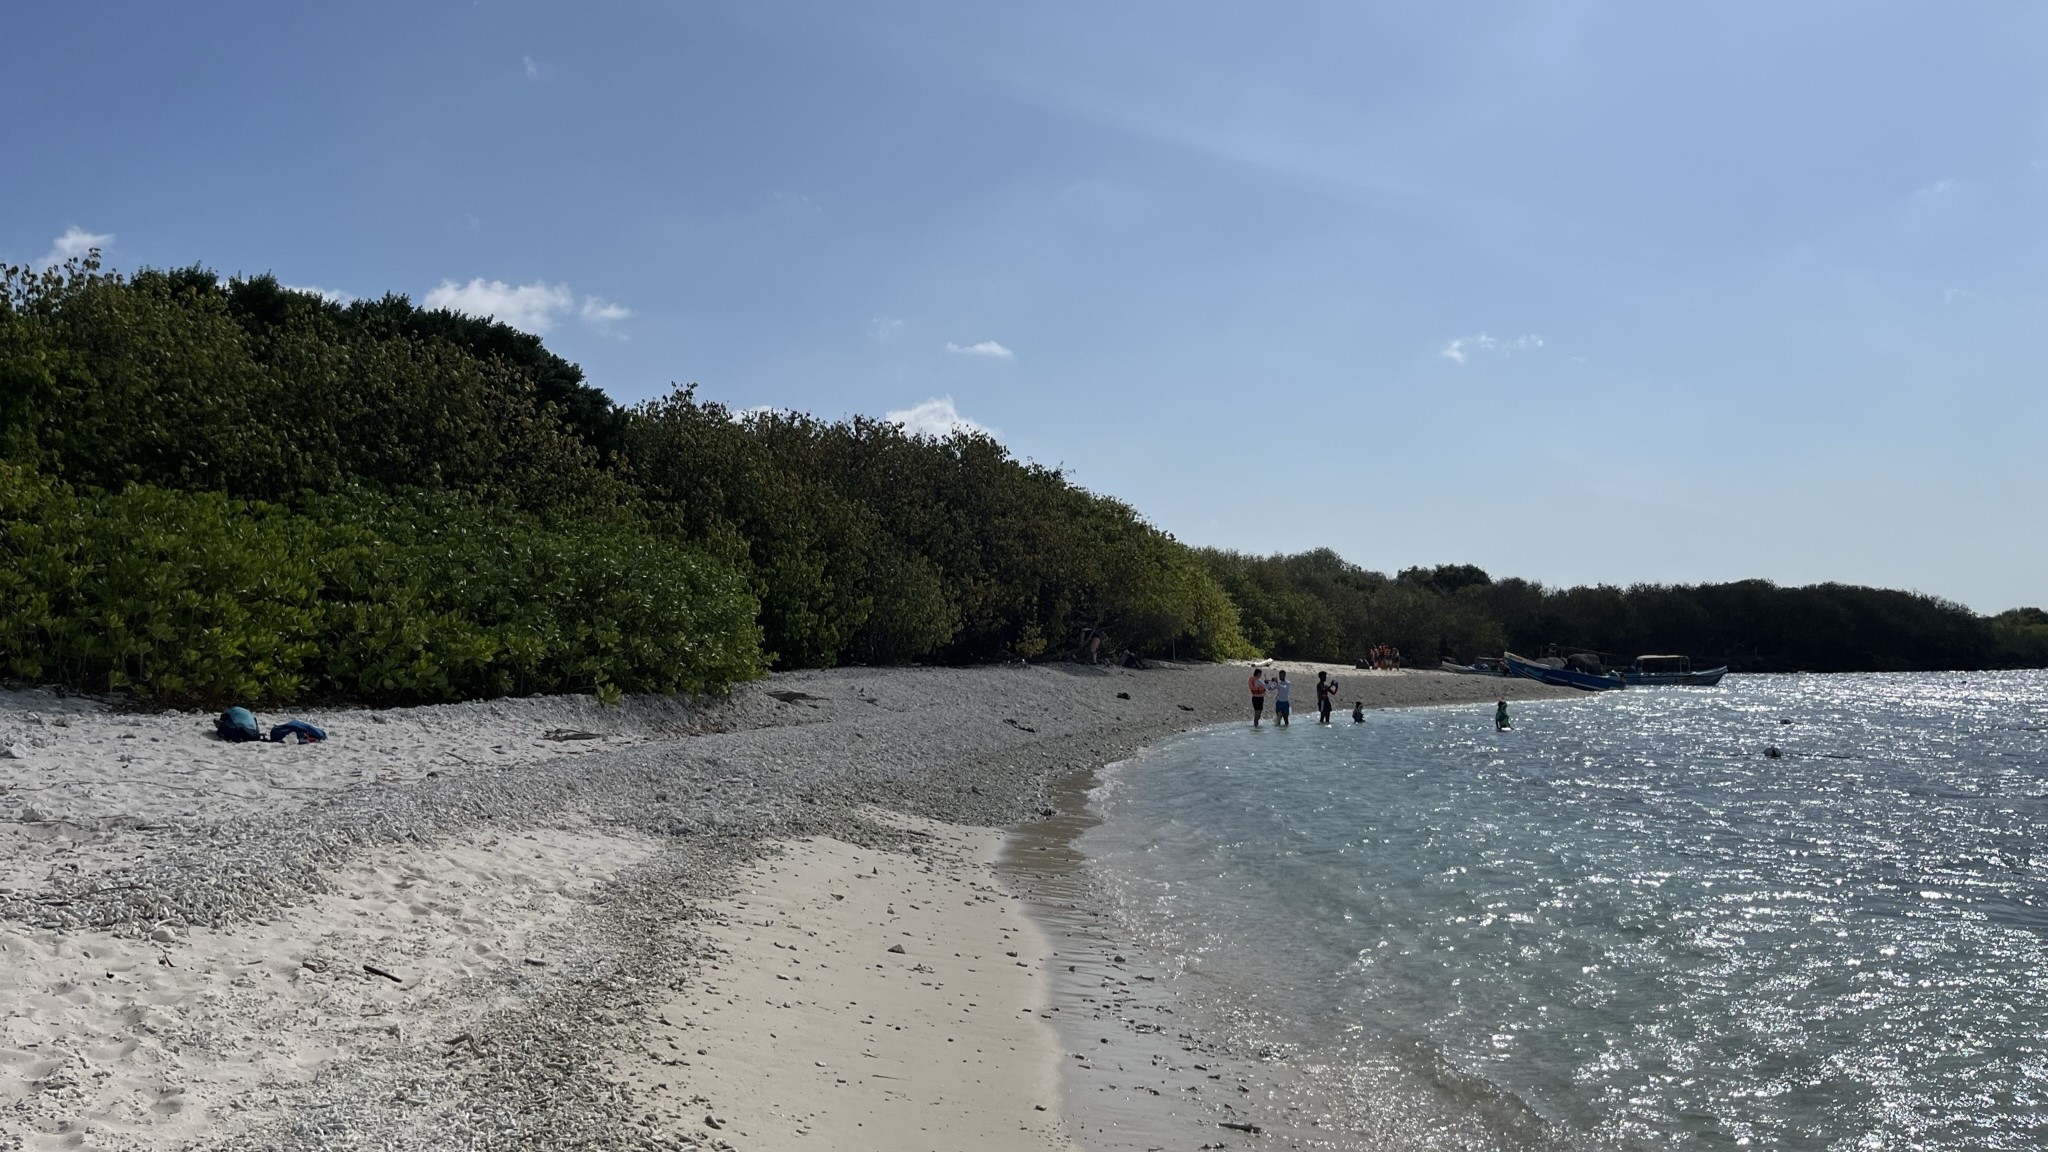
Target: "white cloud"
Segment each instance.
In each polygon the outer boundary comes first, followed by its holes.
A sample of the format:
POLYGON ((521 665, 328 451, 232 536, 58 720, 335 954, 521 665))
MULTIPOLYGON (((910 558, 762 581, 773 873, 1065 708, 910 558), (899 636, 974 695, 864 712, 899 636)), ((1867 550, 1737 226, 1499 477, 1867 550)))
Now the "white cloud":
POLYGON ((1915 195, 1921 197, 1929 197, 1938 196, 1951 191, 1956 187, 1956 181, 1951 178, 1944 177, 1915 191, 1915 195))
POLYGON ((1530 334, 1509 338, 1497 338, 1483 332, 1451 339, 1440 351, 1440 355, 1459 364, 1466 363, 1470 355, 1477 352, 1486 352, 1506 357, 1518 352, 1539 350, 1544 347, 1545 341, 1540 335, 1530 334))
POLYGON ((547 66, 530 55, 522 56, 522 63, 525 77, 529 80, 538 80, 543 79, 547 66))
POLYGON ((1960 300, 1968 300, 1976 297, 1977 293, 1972 290, 1956 287, 1952 287, 1945 290, 1943 296, 1944 304, 1952 304, 1960 300))
POLYGON ((803 194, 778 190, 770 193, 771 199, 780 206, 816 214, 822 212, 822 208, 815 200, 803 194))
POLYGON ((987 340, 970 345, 962 345, 949 341, 945 346, 946 351, 956 354, 990 358, 1013 359, 1015 354, 1012 350, 993 340, 987 340))
POLYGON ((868 322, 866 330, 869 338, 876 341, 885 341, 891 339, 904 326, 904 321, 899 318, 875 316, 868 322))
POLYGON ((900 425, 908 434, 943 438, 957 431, 990 435, 996 435, 994 430, 960 415, 950 395, 925 400, 906 409, 890 411, 885 414, 887 421, 900 425))
POLYGON ((424 297, 424 306, 430 309, 443 309, 496 320, 534 334, 546 334, 560 316, 574 310, 576 303, 574 295, 566 285, 550 285, 540 281, 525 285, 513 286, 498 280, 487 281, 478 276, 465 285, 446 279, 424 297))
POLYGON ((111 233, 102 234, 89 232, 74 225, 70 227, 61 235, 53 240, 51 249, 39 263, 39 267, 47 267, 62 263, 66 260, 85 256, 94 249, 98 249, 103 253, 113 245, 116 236, 111 233))
POLYGON ((336 304, 346 305, 354 301, 355 297, 348 292, 312 286, 281 284, 281 287, 288 291, 311 294, 336 304))
POLYGON ((584 296, 581 302, 567 284, 550 285, 543 281, 514 286, 502 281, 477 277, 465 284, 446 279, 425 295, 423 306, 430 309, 445 309, 474 316, 490 318, 537 335, 545 335, 562 318, 573 315, 602 332, 612 335, 611 326, 634 315, 625 307, 596 296, 584 296))
POLYGON ((606 326, 630 318, 634 313, 625 307, 596 296, 585 297, 578 314, 586 321, 601 326, 606 326))
POLYGON ((614 325, 632 317, 634 313, 626 307, 595 296, 587 296, 578 310, 579 318, 600 334, 624 341, 629 337, 615 329, 614 325))

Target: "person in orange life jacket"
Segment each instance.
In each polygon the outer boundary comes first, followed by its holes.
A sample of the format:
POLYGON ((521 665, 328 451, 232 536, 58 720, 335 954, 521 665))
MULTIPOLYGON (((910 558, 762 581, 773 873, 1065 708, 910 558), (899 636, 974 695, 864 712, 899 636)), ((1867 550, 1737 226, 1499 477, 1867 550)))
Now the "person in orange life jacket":
POLYGON ((1248 685, 1251 696, 1254 728, 1260 726, 1265 703, 1266 689, 1266 681, 1258 670, 1254 669, 1250 676, 1248 685))

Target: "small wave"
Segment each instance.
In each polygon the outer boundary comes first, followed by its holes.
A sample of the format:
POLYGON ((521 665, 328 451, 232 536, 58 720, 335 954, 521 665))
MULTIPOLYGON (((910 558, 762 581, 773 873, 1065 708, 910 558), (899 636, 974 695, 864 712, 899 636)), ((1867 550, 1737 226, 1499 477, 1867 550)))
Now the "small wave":
POLYGON ((1412 1043, 1411 1056, 1415 1069, 1456 1115, 1478 1119, 1487 1130, 1517 1152, 1559 1152, 1584 1148, 1583 1134, 1575 1134, 1547 1118, 1519 1094, 1483 1075, 1455 1065, 1425 1040, 1412 1043))

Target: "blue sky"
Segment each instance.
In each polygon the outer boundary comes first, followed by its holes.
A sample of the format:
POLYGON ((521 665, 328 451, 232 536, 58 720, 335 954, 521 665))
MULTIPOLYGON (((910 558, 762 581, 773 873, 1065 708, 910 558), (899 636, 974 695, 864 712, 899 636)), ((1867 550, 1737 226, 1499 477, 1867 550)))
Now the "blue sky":
POLYGON ((2048 533, 2038 463, 2048 432, 2048 8, 2022 3, 1548 4, 1122 3, 409 3, 20 5, 4 19, 17 110, 0 127, 0 258, 30 262, 103 236, 113 266, 202 264, 355 296, 397 291, 532 327, 625 403, 689 382, 729 405, 963 418, 1138 509, 1183 540, 1266 552, 1328 545, 1372 568, 1464 561, 1553 583, 1828 578, 1919 589, 1990 610, 2048 602, 2048 533))

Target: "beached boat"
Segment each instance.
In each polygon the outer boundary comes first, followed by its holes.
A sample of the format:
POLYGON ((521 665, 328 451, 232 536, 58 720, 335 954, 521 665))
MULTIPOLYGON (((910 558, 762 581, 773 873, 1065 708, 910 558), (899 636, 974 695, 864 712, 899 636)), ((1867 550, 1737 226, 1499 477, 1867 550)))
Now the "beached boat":
POLYGON ((1459 664, 1446 660, 1440 661, 1440 671, 1464 675, 1480 675, 1502 677, 1510 675, 1503 660, 1489 657, 1479 657, 1470 664, 1459 664))
POLYGON ((1693 686, 1715 686, 1729 670, 1724 666, 1696 671, 1692 669, 1689 657, 1678 655, 1643 655, 1637 657, 1635 664, 1620 673, 1631 686, 1655 686, 1670 685, 1693 686))
POLYGON ((1588 691, 1612 690, 1624 687, 1625 682, 1618 673, 1598 674, 1565 667, 1559 667, 1526 659, 1507 652, 1503 659, 1511 674, 1558 686, 1565 686, 1588 691))

